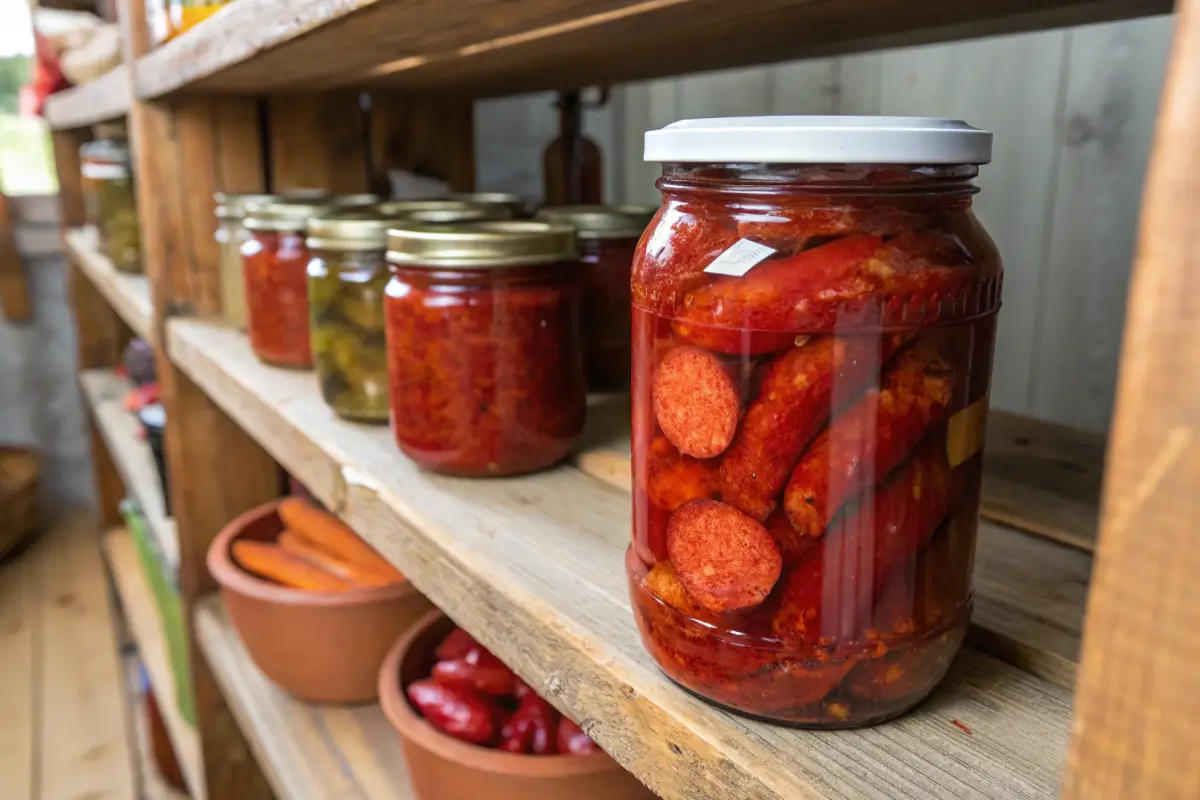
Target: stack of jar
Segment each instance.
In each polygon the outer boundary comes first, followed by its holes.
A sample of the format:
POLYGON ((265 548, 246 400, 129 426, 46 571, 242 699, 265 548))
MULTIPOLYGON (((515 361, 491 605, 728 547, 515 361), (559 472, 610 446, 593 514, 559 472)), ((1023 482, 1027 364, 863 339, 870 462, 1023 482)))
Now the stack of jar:
POLYGON ((629 357, 629 268, 639 237, 654 210, 646 207, 580 207, 544 209, 537 220, 512 219, 526 209, 518 199, 508 195, 464 195, 444 200, 371 202, 374 198, 226 195, 217 196, 226 314, 232 324, 241 324, 236 309, 244 303, 246 328, 256 356, 274 366, 316 370, 322 396, 339 417, 358 422, 386 424, 391 419, 400 448, 424 468, 465 476, 513 475, 549 467, 565 457, 582 432, 587 392, 627 389, 629 357))
POLYGON ((96 228, 99 238, 100 250, 120 272, 139 274, 143 272, 140 244, 140 236, 130 150, 125 135, 124 125, 119 123, 96 125, 95 132, 96 138, 80 147, 81 185, 87 222, 96 228))

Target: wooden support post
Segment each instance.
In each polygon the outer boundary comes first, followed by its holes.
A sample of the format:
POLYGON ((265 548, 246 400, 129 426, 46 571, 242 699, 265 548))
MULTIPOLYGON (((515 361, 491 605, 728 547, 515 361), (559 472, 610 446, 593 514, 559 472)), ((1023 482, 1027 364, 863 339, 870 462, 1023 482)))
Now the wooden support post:
POLYGON ((1180 0, 1174 40, 1143 202, 1138 253, 1130 291, 1114 423, 1110 443, 1096 566, 1093 574, 1075 704, 1075 722, 1064 795, 1067 800, 1193 800, 1200 796, 1200 639, 1200 544, 1196 541, 1200 523, 1200 328, 1200 221, 1194 207, 1200 192, 1200 0, 1180 0))
MULTIPOLYGON (((145 261, 151 282, 158 342, 164 342, 168 317, 182 313, 213 313, 220 305, 213 193, 218 190, 261 190, 265 182, 260 159, 257 105, 253 99, 187 98, 162 104, 135 103, 129 114, 135 140, 135 168, 145 261)), ((180 590, 189 626, 190 662, 208 798, 260 800, 271 797, 270 789, 228 707, 197 644, 190 622, 200 597, 215 588, 204 563, 208 546, 221 528, 236 515, 279 494, 281 484, 279 468, 265 451, 180 371, 175 368, 161 343, 156 354, 161 393, 167 413, 166 450, 170 474, 190 478, 171 481, 171 505, 178 527, 180 542, 180 590)))

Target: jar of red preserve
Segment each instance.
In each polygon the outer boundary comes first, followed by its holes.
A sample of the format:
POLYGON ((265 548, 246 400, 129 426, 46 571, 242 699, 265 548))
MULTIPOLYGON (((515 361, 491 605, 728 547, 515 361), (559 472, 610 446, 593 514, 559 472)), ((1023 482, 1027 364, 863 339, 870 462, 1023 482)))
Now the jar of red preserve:
POLYGON ((248 333, 252 349, 259 359, 272 365, 306 369, 312 367, 307 290, 307 269, 309 254, 305 241, 308 220, 335 207, 333 198, 281 198, 251 208, 243 223, 250 236, 241 246, 244 274, 248 333))
POLYGON ((462 476, 500 476, 531 472, 561 461, 582 432, 586 400, 580 333, 580 274, 577 268, 574 230, 568 227, 529 221, 492 221, 438 225, 414 223, 390 230, 388 259, 393 275, 384 293, 392 422, 400 449, 424 468, 462 476))
POLYGON ((657 209, 646 206, 615 206, 578 205, 542 208, 537 219, 569 225, 575 228, 578 236, 583 285, 583 324, 585 373, 589 390, 595 392, 627 391, 629 384, 630 345, 630 264, 639 239, 657 209))
POLYGON ((921 701, 944 675, 966 632, 972 601, 971 579, 996 312, 1000 305, 1001 267, 998 251, 971 211, 977 165, 990 161, 991 135, 958 121, 919 118, 771 117, 682 121, 646 134, 646 160, 663 162, 663 206, 633 258, 633 539, 626 565, 635 613, 645 646, 670 679, 719 705, 763 719, 808 727, 847 727, 875 723, 902 713, 921 701))

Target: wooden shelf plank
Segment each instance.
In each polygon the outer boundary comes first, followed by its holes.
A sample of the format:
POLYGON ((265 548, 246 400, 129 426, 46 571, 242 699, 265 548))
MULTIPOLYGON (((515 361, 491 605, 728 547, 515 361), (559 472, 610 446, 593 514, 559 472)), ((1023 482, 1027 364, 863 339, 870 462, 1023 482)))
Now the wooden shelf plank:
POLYGON ((108 369, 82 371, 79 378, 86 402, 128 492, 137 499, 149 526, 173 575, 178 574, 180 560, 178 533, 174 520, 166 515, 162 489, 150 445, 141 437, 141 425, 135 416, 124 408, 123 401, 132 384, 108 369))
POLYGON ((499 94, 610 83, 865 49, 1094 22, 1171 11, 1170 0, 1014 0, 1010 2, 898 4, 893 0, 866 0, 818 4, 802 0, 771 0, 747 5, 704 0, 468 0, 430 15, 424 6, 399 0, 338 0, 300 5, 274 0, 239 0, 212 18, 140 59, 136 71, 138 95, 148 99, 182 89, 259 93, 288 88, 376 83, 413 88, 466 90, 476 94, 499 94))
POLYGON ((235 632, 218 595, 204 600, 196 615, 198 641, 227 701, 275 792, 284 800, 406 800, 412 796, 407 772, 397 735, 377 705, 343 706, 316 706, 298 702, 272 684, 255 665, 235 632))
POLYGON ((49 96, 45 104, 45 117, 51 129, 60 130, 84 127, 125 116, 130 106, 132 91, 128 67, 122 64, 93 80, 75 87, 49 96))
POLYGON ((70 229, 65 233, 64 240, 68 255, 83 272, 136 334, 147 341, 154 342, 156 338, 153 329, 153 313, 150 284, 145 276, 120 273, 99 250, 97 233, 93 227, 70 229))
POLYGON ((919 710, 895 722, 867 730, 821 733, 783 729, 723 713, 666 681, 643 650, 630 611, 622 563, 629 538, 628 497, 568 466, 521 478, 471 481, 424 473, 399 453, 388 430, 343 423, 322 403, 312 374, 277 370, 256 361, 243 335, 217 324, 177 318, 168 326, 170 358, 287 468, 409 576, 416 585, 570 717, 587 720, 588 732, 637 776, 665 797, 814 798, 970 797, 1041 798, 1056 793, 1069 723, 1070 692, 976 652, 965 651, 942 688, 919 710), (966 724, 975 734, 966 736, 951 720, 966 724))
MULTIPOLYGON (((1094 552, 1106 441, 1101 435, 1001 411, 989 413, 985 455, 981 516, 1090 552, 1094 552)), ((597 395, 589 399, 589 428, 571 458, 581 470, 626 492, 631 490, 631 464, 629 398, 624 395, 597 395)))
POLYGON ((192 796, 200 800, 205 796, 203 763, 197 731, 181 716, 176 699, 177 694, 165 634, 150 586, 143 572, 132 536, 125 529, 115 529, 104 535, 104 549, 125 616, 160 705, 160 711, 192 796))

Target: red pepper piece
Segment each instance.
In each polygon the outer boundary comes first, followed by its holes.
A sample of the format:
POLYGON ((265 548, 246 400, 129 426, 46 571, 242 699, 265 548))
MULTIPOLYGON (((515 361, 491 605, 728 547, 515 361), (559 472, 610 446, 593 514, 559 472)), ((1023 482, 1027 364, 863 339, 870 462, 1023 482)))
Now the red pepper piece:
POLYGON ((880 388, 868 392, 846 411, 833 419, 827 428, 818 435, 796 466, 788 483, 784 506, 791 524, 801 535, 819 538, 842 506, 879 481, 905 458, 933 425, 942 419, 953 393, 953 377, 948 364, 936 347, 924 342, 919 342, 901 352, 884 371, 880 388))
POLYGON ((432 679, 423 679, 407 685, 406 693, 410 701, 431 724, 451 736, 475 744, 485 744, 492 740, 496 731, 496 722, 493 708, 483 697, 472 691, 443 685, 432 679))
POLYGON ((559 721, 556 740, 557 744, 557 751, 561 754, 589 754, 601 751, 599 746, 589 737, 582 730, 579 726, 566 717, 562 717, 559 721))
POLYGON ((499 749, 503 751, 518 754, 527 754, 531 752, 533 741, 533 733, 532 720, 528 714, 521 715, 519 707, 517 711, 511 714, 501 727, 499 749))
POLYGON ((513 719, 516 726, 527 726, 531 732, 531 744, 528 752, 538 755, 554 754, 557 750, 557 727, 559 714, 549 703, 535 694, 531 692, 523 697, 513 719))
POLYGON ((786 258, 763 261, 743 276, 725 278, 688 293, 676 317, 674 330, 688 339, 688 325, 725 329, 727 346, 715 348, 727 353, 745 353, 747 331, 767 331, 792 333, 831 329, 830 321, 823 316, 849 298, 857 299, 880 293, 882 281, 864 267, 882 247, 881 238, 873 236, 848 236, 786 258))
POLYGON ((793 527, 782 508, 772 513, 763 524, 774 540, 780 552, 784 570, 788 570, 800 563, 817 545, 816 539, 799 534, 793 527))
POLYGON ((435 651, 435 655, 438 660, 445 660, 461 658, 465 657, 470 650, 480 647, 478 643, 471 635, 461 628, 456 627, 438 646, 435 651))
POLYGON ((872 600, 899 566, 913 558, 948 514, 953 478, 944 451, 944 437, 936 436, 926 441, 874 494, 870 494, 836 521, 814 552, 786 576, 778 597, 773 629, 784 641, 811 644, 852 641, 873 618, 872 600))
POLYGON ((655 415, 663 434, 682 454, 696 458, 711 458, 723 452, 733 439, 741 414, 741 393, 729 366, 711 353, 694 347, 682 346, 670 350, 662 359, 655 374, 652 390, 655 415))
POLYGON ((675 511, 668 524, 668 550, 672 564, 688 594, 702 607, 715 613, 753 607, 762 603, 780 576, 782 561, 779 550, 770 534, 762 525, 731 506, 717 501, 701 499, 688 502, 675 511))
POLYGON ((765 520, 774 509, 795 463, 829 417, 835 394, 847 402, 869 384, 902 340, 900 335, 886 335, 881 338, 871 336, 849 337, 816 337, 774 358, 766 367, 757 399, 751 403, 732 443, 720 461, 721 498, 759 521, 765 520))
POLYGON ((512 694, 515 689, 516 676, 508 667, 488 651, 479 646, 470 650, 465 657, 440 661, 433 668, 432 677, 438 682, 446 686, 470 689, 492 696, 503 696, 512 694))
POLYGON ((656 506, 667 511, 673 511, 685 502, 694 499, 710 497, 717 491, 717 475, 714 463, 682 455, 664 436, 654 437, 649 449, 645 471, 648 499, 656 506))
POLYGON ((687 592, 672 564, 668 560, 657 564, 648 572, 643 580, 643 587, 653 596, 674 609, 688 616, 707 616, 687 592))
POLYGON ((916 207, 901 209, 894 206, 835 205, 835 198, 814 198, 808 202, 773 208, 766 214, 755 216, 742 215, 738 225, 739 236, 764 244, 784 253, 797 253, 810 246, 815 239, 853 234, 892 235, 920 228, 929 217, 928 211, 922 215, 916 207))

